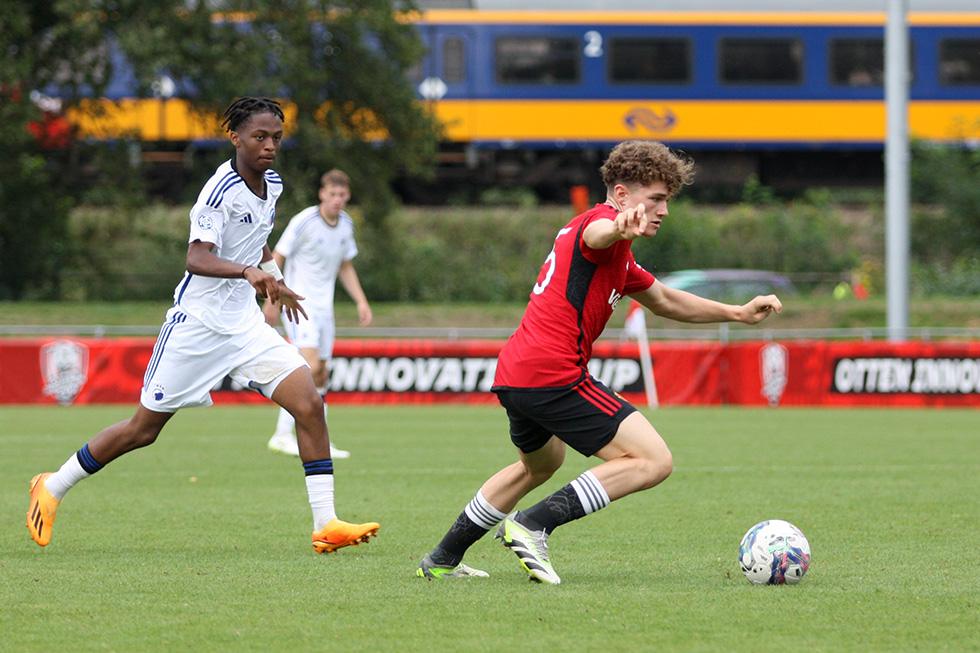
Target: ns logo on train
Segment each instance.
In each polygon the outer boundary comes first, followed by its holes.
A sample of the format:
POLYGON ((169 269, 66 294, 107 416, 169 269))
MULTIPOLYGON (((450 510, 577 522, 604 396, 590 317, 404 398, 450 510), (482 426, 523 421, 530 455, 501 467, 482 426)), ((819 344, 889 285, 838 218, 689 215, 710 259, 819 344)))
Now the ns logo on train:
POLYGON ((635 134, 642 134, 646 132, 654 134, 664 134, 670 132, 677 122, 677 117, 669 107, 663 107, 661 114, 641 106, 628 111, 623 120, 627 128, 635 134))

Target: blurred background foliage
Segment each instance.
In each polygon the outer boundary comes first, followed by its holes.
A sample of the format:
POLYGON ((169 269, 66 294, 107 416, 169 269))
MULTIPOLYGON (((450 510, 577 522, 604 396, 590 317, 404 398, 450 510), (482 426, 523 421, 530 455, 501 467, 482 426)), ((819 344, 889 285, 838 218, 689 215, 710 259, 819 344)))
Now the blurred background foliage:
MULTIPOLYGON (((524 301, 557 232, 574 215, 570 206, 528 205, 525 198, 516 198, 514 204, 494 204, 494 196, 475 206, 396 207, 380 226, 365 219, 357 188, 350 211, 357 225, 356 236, 360 252, 354 262, 366 292, 373 301, 474 302, 524 301)), ((657 275, 690 268, 733 268, 766 269, 787 274, 804 294, 829 294, 838 282, 859 280, 872 294, 883 292, 884 214, 881 201, 858 205, 837 202, 830 191, 818 191, 793 200, 776 200, 762 204, 702 205, 680 198, 670 204, 670 213, 656 237, 634 242, 636 260, 657 275)), ((184 269, 189 206, 151 204, 135 210, 90 206, 73 209, 67 234, 77 249, 64 273, 63 299, 164 299, 170 296, 184 269)), ((939 230, 943 235, 913 240, 912 292, 918 296, 980 294, 980 260, 976 243, 959 238, 956 233, 939 230)), ((942 225, 945 205, 915 205, 911 214, 913 233, 942 225)), ((270 242, 274 245, 290 214, 281 213, 270 242)), ((306 203, 316 202, 311 193, 306 203)))
MULTIPOLYGON (((315 193, 320 175, 334 166, 344 169, 361 189, 364 220, 380 226, 396 202, 391 181, 406 170, 423 175, 434 161, 440 129, 430 115, 418 102, 404 72, 421 58, 424 48, 413 25, 397 20, 392 0, 251 0, 225 3, 225 20, 213 20, 214 3, 177 0, 4 0, 0 5, 0 127, 8 154, 0 158, 0 299, 60 298, 63 269, 71 266, 73 257, 84 255, 67 236, 69 213, 73 206, 100 205, 131 212, 146 204, 147 181, 138 142, 88 143, 70 137, 54 139, 46 132, 44 102, 59 102, 58 110, 82 106, 83 96, 104 96, 114 63, 110 46, 117 46, 131 63, 141 97, 162 93, 161 70, 173 81, 173 97, 191 97, 202 112, 217 116, 237 96, 289 97, 297 119, 285 125, 288 139, 276 168, 296 191, 283 202, 282 211, 289 214, 315 193), (364 135, 384 134, 381 141, 364 135)), ((203 183, 230 149, 191 157, 203 183)), ((192 201, 179 189, 155 188, 155 195, 176 202, 192 201)), ((399 9, 413 9, 413 2, 398 0, 399 9)))
MULTIPOLYGON (((200 187, 182 188, 150 175, 140 155, 146 144, 123 140, 102 144, 69 138, 59 143, 37 135, 46 115, 33 89, 56 88, 64 106, 78 105, 84 93, 101 94, 112 71, 106 36, 123 50, 146 97, 160 91, 158 76, 163 69, 176 81, 176 95, 193 96, 199 107, 217 116, 232 98, 244 95, 290 96, 299 119, 286 125, 288 140, 275 167, 287 181, 273 243, 290 215, 315 202, 318 177, 327 169, 338 166, 352 175, 360 254, 356 263, 368 295, 375 301, 513 301, 525 298, 558 228, 572 216, 569 206, 541 206, 528 188, 497 188, 438 208, 402 207, 393 191, 393 181, 407 169, 417 175, 432 168, 440 130, 415 98, 404 74, 423 54, 416 30, 394 18, 392 0, 252 0, 225 5, 248 10, 249 23, 212 20, 211 5, 180 0, 4 0, 0 5, 0 135, 7 149, 0 161, 0 299, 160 299, 168 297, 183 271, 188 211, 200 187), (383 130, 388 137, 380 142, 361 137, 370 130, 383 130)), ((857 276, 873 291, 883 289, 884 215, 881 189, 811 189, 792 197, 780 196, 753 178, 725 204, 707 204, 690 199, 711 197, 710 189, 676 199, 658 237, 634 243, 637 260, 657 274, 692 268, 762 268, 789 274, 805 292, 857 276)), ((977 295, 980 288, 980 151, 915 144, 912 161, 912 284, 916 295, 977 295)), ((230 146, 191 153, 186 159, 200 185, 232 151, 230 146)))

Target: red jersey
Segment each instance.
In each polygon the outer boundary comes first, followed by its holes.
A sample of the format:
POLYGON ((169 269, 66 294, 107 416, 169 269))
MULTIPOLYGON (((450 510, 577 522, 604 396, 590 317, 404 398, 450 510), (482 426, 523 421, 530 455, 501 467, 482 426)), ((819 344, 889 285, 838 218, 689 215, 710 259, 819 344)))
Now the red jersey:
POLYGON ((653 284, 655 277, 635 262, 628 240, 620 241, 605 249, 591 249, 582 238, 585 227, 596 220, 613 220, 619 211, 607 204, 601 204, 575 218, 559 231, 552 250, 542 267, 520 326, 507 342, 499 355, 494 384, 495 388, 541 388, 571 385, 587 375, 587 364, 591 357, 593 344, 605 327, 619 300, 624 296, 644 290, 653 284))

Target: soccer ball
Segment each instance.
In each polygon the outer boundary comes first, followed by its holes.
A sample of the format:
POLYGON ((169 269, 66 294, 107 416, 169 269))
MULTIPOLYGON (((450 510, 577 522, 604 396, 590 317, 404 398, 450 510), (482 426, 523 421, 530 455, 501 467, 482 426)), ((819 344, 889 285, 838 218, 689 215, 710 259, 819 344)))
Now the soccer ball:
POLYGON ((768 520, 757 524, 750 529, 742 539, 739 551, 739 560, 742 572, 751 583, 762 585, 795 584, 801 581, 810 564, 810 547, 807 539, 801 531, 791 523, 781 520, 768 520))

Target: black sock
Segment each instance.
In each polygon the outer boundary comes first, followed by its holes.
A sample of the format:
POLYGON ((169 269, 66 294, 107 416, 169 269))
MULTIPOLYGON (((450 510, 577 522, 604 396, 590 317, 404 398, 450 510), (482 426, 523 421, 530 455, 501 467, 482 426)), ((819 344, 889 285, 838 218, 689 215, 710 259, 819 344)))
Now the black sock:
POLYGON ((518 522, 534 530, 543 530, 548 533, 552 532, 556 527, 579 518, 584 517, 587 513, 573 486, 569 484, 527 509, 519 512, 515 517, 518 522))
POLYGON ((472 521, 464 511, 460 515, 439 544, 430 555, 433 562, 440 565, 446 565, 457 566, 468 548, 486 534, 488 530, 472 521))

